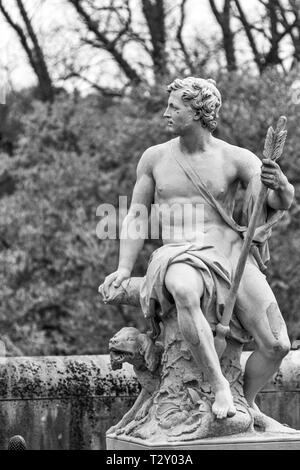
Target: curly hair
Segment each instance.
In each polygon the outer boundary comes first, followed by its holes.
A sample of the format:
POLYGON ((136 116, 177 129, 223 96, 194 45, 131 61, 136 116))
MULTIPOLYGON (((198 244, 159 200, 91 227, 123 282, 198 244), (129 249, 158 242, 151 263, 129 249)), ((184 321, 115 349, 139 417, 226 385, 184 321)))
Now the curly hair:
POLYGON ((222 103, 221 95, 216 86, 216 82, 212 79, 204 79, 192 77, 189 77, 184 79, 176 79, 167 87, 167 91, 170 93, 177 90, 183 89, 182 99, 189 102, 192 108, 200 113, 200 121, 202 126, 212 132, 216 129, 220 110, 222 103))

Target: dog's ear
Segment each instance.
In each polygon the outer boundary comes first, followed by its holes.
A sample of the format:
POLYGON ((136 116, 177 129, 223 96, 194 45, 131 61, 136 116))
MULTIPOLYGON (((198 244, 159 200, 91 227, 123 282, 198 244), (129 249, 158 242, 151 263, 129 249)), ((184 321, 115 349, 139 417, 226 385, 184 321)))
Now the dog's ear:
POLYGON ((156 346, 154 342, 150 339, 148 335, 144 334, 140 334, 137 339, 140 353, 144 358, 147 368, 153 373, 156 369, 160 360, 161 355, 159 350, 156 346))

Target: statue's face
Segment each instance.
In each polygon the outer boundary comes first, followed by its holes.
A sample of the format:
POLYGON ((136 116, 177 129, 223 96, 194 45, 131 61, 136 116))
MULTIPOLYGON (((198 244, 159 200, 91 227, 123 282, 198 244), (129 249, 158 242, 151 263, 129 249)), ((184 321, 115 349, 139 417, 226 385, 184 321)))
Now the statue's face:
POLYGON ((169 97, 168 104, 167 108, 163 116, 167 121, 168 127, 173 134, 181 136, 185 134, 188 129, 195 125, 196 119, 196 114, 189 104, 183 101, 182 98, 183 90, 177 90, 171 92, 169 97))

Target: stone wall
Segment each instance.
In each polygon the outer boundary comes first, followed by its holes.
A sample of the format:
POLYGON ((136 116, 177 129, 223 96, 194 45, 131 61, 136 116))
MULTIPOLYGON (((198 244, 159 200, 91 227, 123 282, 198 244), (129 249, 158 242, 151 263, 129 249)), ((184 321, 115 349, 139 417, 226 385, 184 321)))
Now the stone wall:
MULTIPOLYGON (((30 449, 105 449, 105 432, 111 425, 116 423, 133 403, 140 390, 129 364, 120 371, 112 372, 108 356, 38 357, 1 358, 0 369, 0 449, 6 448, 9 437, 20 433, 26 440, 30 449)), ((300 351, 292 351, 284 361, 279 371, 261 393, 258 400, 262 410, 274 418, 295 428, 300 430, 300 351)), ((244 363, 249 353, 243 353, 244 363)))

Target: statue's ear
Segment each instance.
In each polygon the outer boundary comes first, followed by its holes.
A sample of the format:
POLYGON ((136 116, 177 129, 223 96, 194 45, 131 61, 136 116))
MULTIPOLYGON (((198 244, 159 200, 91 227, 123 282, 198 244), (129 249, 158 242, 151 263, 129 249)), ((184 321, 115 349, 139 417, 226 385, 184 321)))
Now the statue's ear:
POLYGON ((137 338, 139 349, 140 354, 143 356, 147 367, 151 372, 154 372, 157 366, 158 360, 158 358, 156 352, 156 348, 154 343, 148 336, 144 334, 140 334, 137 338))
POLYGON ((194 113, 194 119, 195 121, 199 121, 201 118, 202 114, 201 110, 195 110, 194 113))

